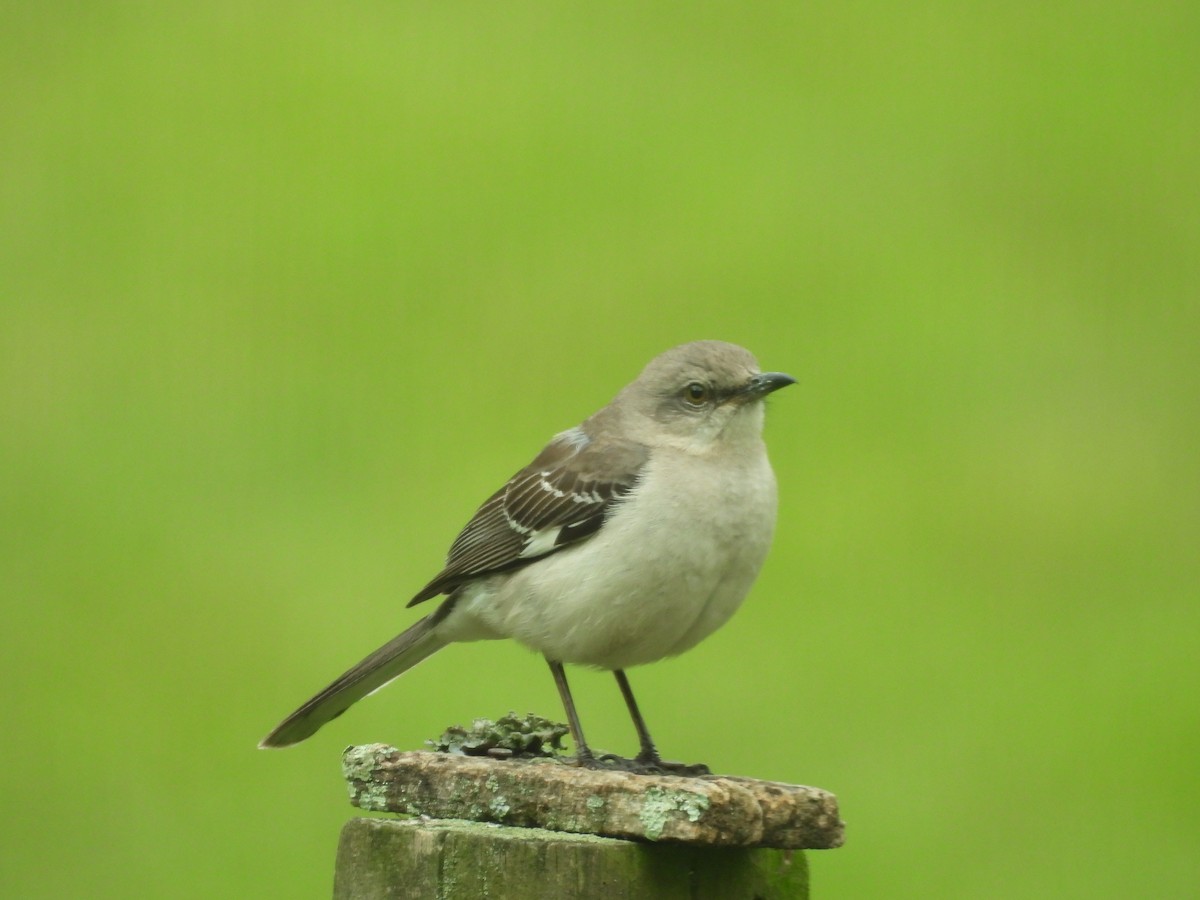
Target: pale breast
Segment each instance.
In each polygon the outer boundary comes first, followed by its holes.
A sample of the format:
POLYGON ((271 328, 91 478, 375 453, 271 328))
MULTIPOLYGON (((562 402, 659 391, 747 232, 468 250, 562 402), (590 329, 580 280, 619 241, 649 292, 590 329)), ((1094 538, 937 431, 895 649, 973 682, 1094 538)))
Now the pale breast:
POLYGON ((729 459, 705 467, 698 459, 677 459, 665 454, 650 463, 637 489, 627 498, 593 538, 493 580, 461 599, 460 610, 462 639, 473 637, 511 637, 558 661, 622 669, 688 650, 727 621, 743 600, 765 558, 773 530, 776 504, 774 479, 764 452, 748 454, 731 466, 729 459))

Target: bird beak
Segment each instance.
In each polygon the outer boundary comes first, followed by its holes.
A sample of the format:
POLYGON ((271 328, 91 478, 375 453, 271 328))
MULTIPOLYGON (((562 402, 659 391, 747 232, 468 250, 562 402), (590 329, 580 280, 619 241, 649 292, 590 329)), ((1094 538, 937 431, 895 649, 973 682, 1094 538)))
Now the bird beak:
POLYGON ((746 385, 739 393, 747 400, 761 398, 783 387, 796 383, 796 379, 784 373, 776 372, 767 372, 753 376, 746 385))

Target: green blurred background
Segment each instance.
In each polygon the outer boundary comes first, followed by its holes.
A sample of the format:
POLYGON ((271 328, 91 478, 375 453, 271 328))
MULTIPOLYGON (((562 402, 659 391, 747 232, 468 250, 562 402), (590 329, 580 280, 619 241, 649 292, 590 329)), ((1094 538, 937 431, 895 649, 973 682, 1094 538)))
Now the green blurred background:
MULTIPOLYGON (((608 400, 654 353, 691 338, 734 340, 801 382, 772 401, 767 434, 782 492, 775 550, 747 605, 728 627, 688 655, 631 674, 663 752, 733 772, 833 789, 850 828, 844 850, 811 854, 815 897, 1185 897, 1200 886, 1200 521, 1200 165, 1200 7, 1190 4, 429 4, 375 3, 7 4, 0 29, 0 595, 3 605, 3 896, 326 897, 339 826, 350 815, 338 768, 345 744, 384 740, 413 749, 448 725, 513 709, 560 715, 545 664, 514 644, 453 647, 289 752, 259 753, 255 742, 298 702, 415 618, 402 604, 432 573, 473 507, 549 438, 608 400)), ((599 747, 630 753, 635 740, 610 677, 578 671, 574 682, 589 735, 599 747)))

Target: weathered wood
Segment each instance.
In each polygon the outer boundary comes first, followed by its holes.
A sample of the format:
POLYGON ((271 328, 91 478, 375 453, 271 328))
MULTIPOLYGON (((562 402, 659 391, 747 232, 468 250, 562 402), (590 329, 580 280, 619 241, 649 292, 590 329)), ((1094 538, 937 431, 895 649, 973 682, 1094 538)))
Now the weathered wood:
POLYGON ((822 789, 726 776, 680 777, 577 768, 554 760, 504 760, 425 752, 403 752, 382 743, 348 748, 342 761, 353 804, 365 810, 492 823, 608 837, 722 847, 798 849, 829 849, 842 845, 844 827, 839 818, 836 797, 822 789))
POLYGON ((744 848, 706 848, 677 844, 648 844, 610 838, 466 822, 360 818, 349 821, 341 833, 334 890, 334 900, 505 900, 563 900, 807 900, 808 872, 803 852, 744 848))

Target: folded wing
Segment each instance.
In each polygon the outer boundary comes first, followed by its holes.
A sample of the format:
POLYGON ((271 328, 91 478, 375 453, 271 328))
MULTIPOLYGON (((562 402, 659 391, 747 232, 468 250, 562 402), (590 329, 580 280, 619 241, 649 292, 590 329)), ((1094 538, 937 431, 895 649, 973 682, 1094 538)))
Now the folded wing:
POLYGON ((559 435, 546 446, 534 461, 514 475, 507 484, 485 501, 452 544, 444 569, 409 602, 409 606, 450 591, 467 581, 493 573, 519 567, 595 534, 603 525, 614 505, 634 490, 648 454, 646 446, 628 441, 593 441, 580 427, 559 435))

